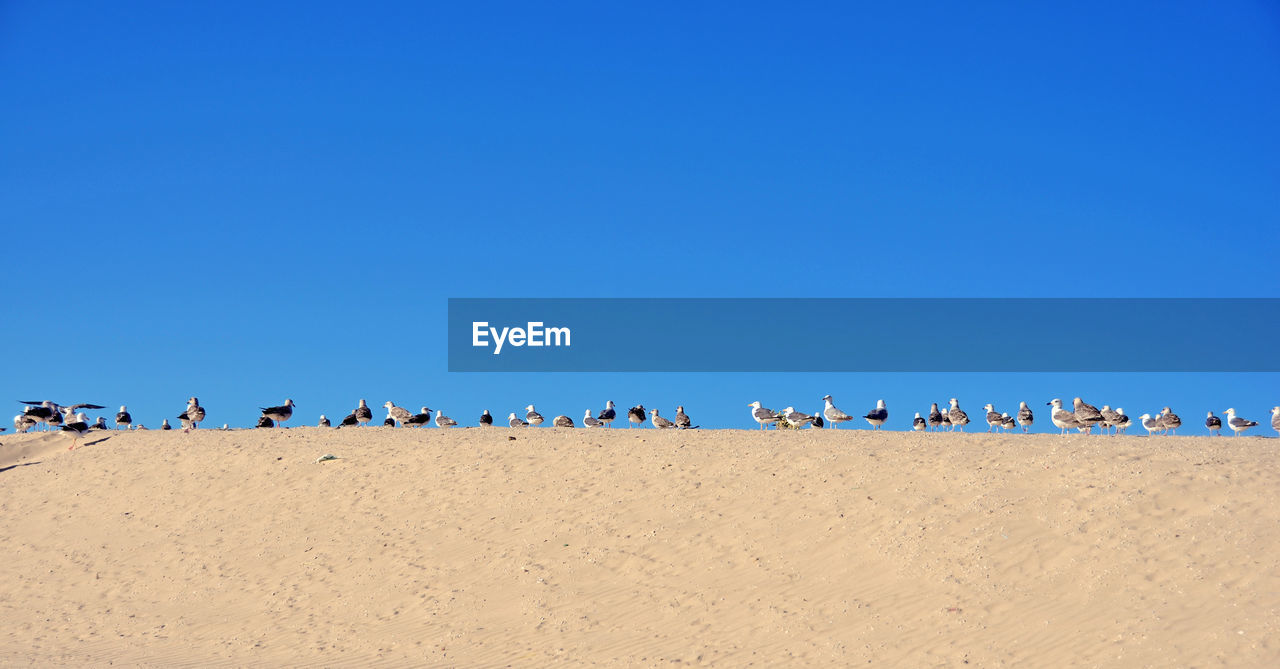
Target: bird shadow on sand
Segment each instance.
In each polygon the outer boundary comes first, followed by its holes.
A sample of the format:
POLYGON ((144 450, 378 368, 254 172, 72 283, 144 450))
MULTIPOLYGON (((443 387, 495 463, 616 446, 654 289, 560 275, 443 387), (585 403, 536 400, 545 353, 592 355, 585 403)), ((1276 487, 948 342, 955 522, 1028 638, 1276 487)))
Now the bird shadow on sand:
POLYGON ((109 440, 111 438, 108 436, 92 441, 87 441, 79 445, 79 447, 83 447, 90 446, 102 443, 109 440))
POLYGON ((16 464, 1 468, 0 469, 0 474, 20 467, 33 465, 40 464, 40 461, 29 462, 16 464))

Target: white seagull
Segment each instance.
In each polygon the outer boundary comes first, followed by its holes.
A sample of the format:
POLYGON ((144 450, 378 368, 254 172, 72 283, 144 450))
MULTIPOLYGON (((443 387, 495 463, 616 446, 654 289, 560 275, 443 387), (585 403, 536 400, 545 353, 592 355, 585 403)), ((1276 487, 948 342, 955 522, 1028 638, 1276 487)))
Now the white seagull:
POLYGON ((1140 416, 1140 421, 1142 425, 1147 431, 1149 436, 1161 430, 1158 419, 1153 418, 1148 414, 1145 413, 1140 416))
POLYGON ((676 428, 676 424, 672 421, 659 415, 659 410, 655 408, 650 410, 651 422, 655 428, 664 429, 676 428))
POLYGON ((457 426, 457 421, 445 415, 441 412, 437 412, 435 423, 439 428, 445 428, 457 426))
POLYGON ((526 407, 526 421, 531 425, 536 426, 541 424, 544 420, 543 416, 535 411, 534 404, 531 404, 526 407))
POLYGON ((508 418, 509 426, 513 428, 519 428, 528 427, 528 423, 521 419, 517 417, 515 413, 511 412, 508 418))
POLYGON ((776 423, 783 418, 771 410, 763 407, 758 400, 748 405, 751 409, 751 416, 760 426, 762 430, 766 429, 766 425, 776 423))
POLYGON ((834 428, 838 428, 839 424, 853 420, 853 417, 835 407, 831 395, 827 395, 822 398, 825 404, 823 415, 829 425, 834 428))
POLYGON ((788 424, 796 428, 800 428, 813 422, 814 417, 795 410, 794 407, 789 406, 784 409, 782 416, 788 424))
POLYGON ((1062 399, 1056 398, 1046 405, 1053 406, 1050 417, 1053 424, 1061 429, 1061 435, 1065 436, 1068 429, 1080 427, 1079 423, 1072 412, 1064 410, 1062 399))
POLYGON ((584 412, 583 422, 584 427, 590 428, 593 427, 601 427, 605 424, 600 420, 592 416, 592 411, 588 409, 584 412))
POLYGON ((1237 417, 1234 408, 1230 408, 1224 411, 1227 418, 1226 424, 1236 433, 1232 436, 1237 436, 1242 432, 1250 428, 1258 425, 1257 421, 1252 421, 1237 417))

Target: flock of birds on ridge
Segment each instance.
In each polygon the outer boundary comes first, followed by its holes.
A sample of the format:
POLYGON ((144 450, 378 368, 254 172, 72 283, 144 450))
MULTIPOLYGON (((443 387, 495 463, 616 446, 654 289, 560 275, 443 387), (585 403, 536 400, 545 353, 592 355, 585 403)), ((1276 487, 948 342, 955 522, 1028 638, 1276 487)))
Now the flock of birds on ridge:
MULTIPOLYGON (((83 403, 65 406, 49 401, 20 401, 27 407, 13 419, 15 431, 22 434, 41 425, 50 430, 57 428, 72 435, 72 449, 78 439, 93 430, 109 430, 104 417, 99 416, 92 425, 81 409, 104 409, 101 405, 83 403)), ((1106 434, 1125 432, 1131 421, 1122 408, 1111 409, 1108 404, 1099 409, 1075 397, 1070 410, 1065 409, 1061 399, 1050 400, 1050 420, 1064 435, 1072 428, 1088 435, 1096 425, 1106 434)), ((791 405, 779 412, 763 407, 759 401, 750 403, 751 417, 763 430, 769 426, 794 428, 835 428, 856 418, 835 407, 831 395, 822 398, 825 404, 819 413, 810 415, 797 411, 791 405)), ((971 421, 953 397, 945 411, 933 402, 926 419, 917 411, 912 422, 913 431, 962 430, 971 421)), ((645 410, 641 404, 626 411, 630 426, 642 425, 647 421, 656 429, 696 429, 683 407, 678 405, 674 420, 659 415, 659 409, 645 410)), ((1024 400, 1014 416, 1006 412, 997 412, 992 403, 984 406, 988 432, 1020 428, 1026 433, 1036 418, 1024 400)), ((416 414, 389 401, 382 406, 388 410, 383 426, 422 427, 432 422, 432 410, 425 406, 416 414)), ((1171 434, 1182 425, 1181 418, 1165 406, 1157 415, 1144 414, 1138 418, 1149 434, 1171 434)), ((281 426, 292 417, 296 405, 290 398, 280 406, 260 407, 262 414, 257 424, 260 429, 281 426)), ((207 414, 196 397, 190 397, 184 412, 176 417, 184 431, 197 429, 207 414)), ((583 427, 608 427, 618 417, 614 402, 609 400, 596 417, 588 408, 581 421, 583 427)), ((373 421, 372 410, 362 398, 357 407, 339 423, 339 427, 364 426, 373 421)), ((545 420, 530 403, 522 420, 514 411, 507 417, 508 427, 519 428, 541 425, 545 420)), ((879 400, 876 407, 862 417, 877 431, 888 421, 889 413, 884 400, 879 400)), ((1224 411, 1227 426, 1237 435, 1259 423, 1238 417, 1234 409, 1224 411)), ((147 430, 145 426, 134 423, 126 406, 121 406, 115 418, 115 429, 147 430)), ((1204 424, 1211 434, 1218 434, 1225 423, 1210 410, 1204 424)), ((439 428, 455 427, 459 422, 438 412, 433 419, 439 428)), ((578 427, 570 417, 558 414, 550 425, 565 428, 578 427)), ((1280 405, 1272 409, 1271 426, 1280 434, 1280 405)), ((479 426, 493 426, 493 418, 486 409, 479 419, 479 426)), ((329 419, 321 414, 318 426, 331 427, 329 419)), ((159 429, 170 430, 171 426, 166 418, 159 429)))

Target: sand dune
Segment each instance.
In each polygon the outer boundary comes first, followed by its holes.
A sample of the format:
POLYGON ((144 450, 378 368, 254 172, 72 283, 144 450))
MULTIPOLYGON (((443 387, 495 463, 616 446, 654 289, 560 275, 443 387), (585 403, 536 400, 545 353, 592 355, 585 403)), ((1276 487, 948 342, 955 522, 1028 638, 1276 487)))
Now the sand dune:
POLYGON ((469 666, 540 666, 559 659, 581 664, 972 666, 1280 666, 1280 440, 899 433, 840 430, 802 432, 506 429, 424 430, 295 428, 287 430, 93 433, 82 448, 68 454, 62 434, 0 436, 0 523, 7 537, 0 573, 0 664, 435 664, 469 666), (316 464, 325 452, 341 459, 316 464))

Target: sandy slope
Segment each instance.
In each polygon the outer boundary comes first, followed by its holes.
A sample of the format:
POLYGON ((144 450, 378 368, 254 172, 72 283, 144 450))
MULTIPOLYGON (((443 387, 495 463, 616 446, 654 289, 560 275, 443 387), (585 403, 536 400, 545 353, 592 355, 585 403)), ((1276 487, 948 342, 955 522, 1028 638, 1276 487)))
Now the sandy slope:
POLYGON ((0 569, 0 664, 94 663, 197 664, 357 663, 538 666, 558 657, 584 664, 805 664, 902 666, 1280 666, 1280 440, 880 433, 861 431, 788 432, 506 429, 424 430, 294 428, 289 430, 95 434, 84 448, 67 454, 62 435, 0 436, 0 523, 6 538, 0 569), (316 465, 324 452, 342 459, 316 465))

